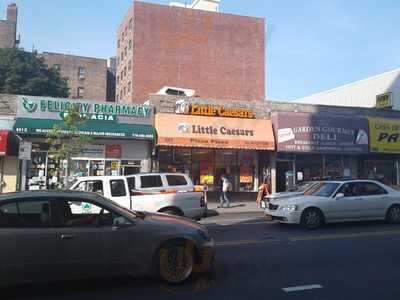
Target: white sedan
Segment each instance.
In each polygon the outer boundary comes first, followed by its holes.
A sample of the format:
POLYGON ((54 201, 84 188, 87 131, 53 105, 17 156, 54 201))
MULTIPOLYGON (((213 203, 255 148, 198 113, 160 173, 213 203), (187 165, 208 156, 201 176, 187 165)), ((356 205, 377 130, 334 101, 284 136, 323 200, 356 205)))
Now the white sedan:
POLYGON ((327 223, 364 220, 385 220, 390 223, 400 223, 400 192, 397 191, 379 182, 368 180, 351 180, 347 181, 333 181, 321 182, 319 186, 300 196, 285 199, 273 200, 264 204, 266 206, 265 213, 274 221, 293 224, 299 224, 306 228, 313 229, 320 227, 322 224, 327 223))

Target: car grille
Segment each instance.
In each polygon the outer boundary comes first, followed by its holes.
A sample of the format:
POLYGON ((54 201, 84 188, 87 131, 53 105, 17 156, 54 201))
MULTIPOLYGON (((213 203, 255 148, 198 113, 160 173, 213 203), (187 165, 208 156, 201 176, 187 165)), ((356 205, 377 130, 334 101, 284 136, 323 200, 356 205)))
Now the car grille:
POLYGON ((278 209, 278 205, 275 205, 271 203, 270 202, 268 208, 269 206, 269 210, 277 210, 278 209))

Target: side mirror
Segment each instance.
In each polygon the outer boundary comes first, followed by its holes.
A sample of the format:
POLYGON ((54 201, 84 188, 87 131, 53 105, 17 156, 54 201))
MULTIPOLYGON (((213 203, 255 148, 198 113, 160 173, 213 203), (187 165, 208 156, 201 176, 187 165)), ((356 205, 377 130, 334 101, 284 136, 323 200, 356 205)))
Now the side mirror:
POLYGON ((338 193, 337 195, 336 193, 335 199, 339 199, 344 197, 344 194, 342 193, 338 193))
POLYGON ((133 225, 134 224, 125 218, 123 217, 118 217, 113 220, 113 226, 116 228, 123 228, 128 227, 133 225))

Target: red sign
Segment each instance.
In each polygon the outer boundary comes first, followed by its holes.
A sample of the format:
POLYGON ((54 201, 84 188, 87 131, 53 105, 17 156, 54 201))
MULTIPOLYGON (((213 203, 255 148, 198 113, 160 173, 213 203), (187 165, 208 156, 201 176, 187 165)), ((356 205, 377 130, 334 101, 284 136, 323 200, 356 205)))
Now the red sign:
POLYGON ((7 152, 8 142, 9 131, 4 130, 0 130, 0 155, 2 156, 6 155, 7 152))
POLYGON ((121 158, 122 156, 122 150, 121 145, 106 145, 105 150, 106 154, 106 158, 121 158))

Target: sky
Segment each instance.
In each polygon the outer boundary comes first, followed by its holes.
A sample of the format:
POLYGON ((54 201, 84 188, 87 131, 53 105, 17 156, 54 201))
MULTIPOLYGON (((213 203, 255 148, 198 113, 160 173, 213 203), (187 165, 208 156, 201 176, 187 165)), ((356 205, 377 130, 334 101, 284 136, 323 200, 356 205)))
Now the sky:
MULTIPOLYGON (((237 14, 264 18, 266 23, 266 97, 270 100, 288 101, 395 69, 400 67, 400 1, 395 0, 238 0, 221 0, 220 12, 237 14)), ((34 48, 41 51, 68 53, 78 55, 105 58, 116 55, 116 31, 125 13, 133 0, 14 0, 19 9, 18 32, 21 36, 21 46, 27 50, 34 48)), ((6 5, 13 0, 0 0, 0 19, 5 19, 6 5)), ((146 0, 145 2, 167 4, 171 1, 159 0, 146 0)))

